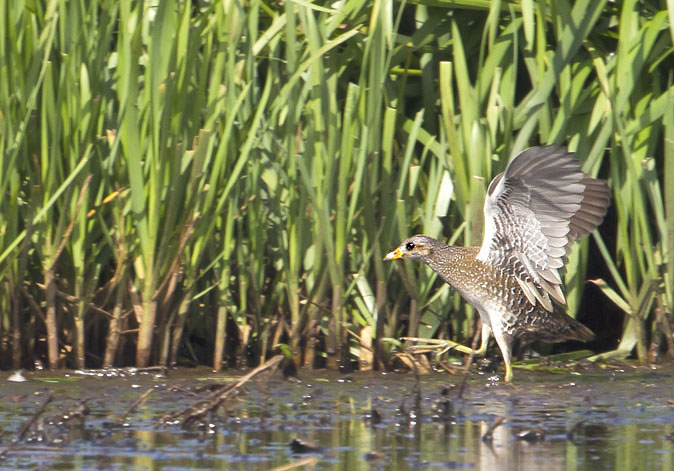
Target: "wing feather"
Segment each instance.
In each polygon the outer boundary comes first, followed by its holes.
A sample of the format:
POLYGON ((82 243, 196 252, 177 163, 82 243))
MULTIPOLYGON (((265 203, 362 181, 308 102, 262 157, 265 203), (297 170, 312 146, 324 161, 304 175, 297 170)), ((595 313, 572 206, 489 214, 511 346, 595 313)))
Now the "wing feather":
POLYGON ((561 304, 565 304, 561 278, 570 248, 574 241, 587 235, 601 223, 609 205, 610 195, 606 183, 583 173, 580 164, 574 155, 561 146, 532 147, 517 155, 508 165, 505 171, 494 178, 489 186, 484 208, 485 220, 485 232, 483 242, 477 257, 481 261, 504 270, 510 275, 515 275, 525 294, 533 305, 537 299, 549 312, 553 309, 550 297, 561 304))

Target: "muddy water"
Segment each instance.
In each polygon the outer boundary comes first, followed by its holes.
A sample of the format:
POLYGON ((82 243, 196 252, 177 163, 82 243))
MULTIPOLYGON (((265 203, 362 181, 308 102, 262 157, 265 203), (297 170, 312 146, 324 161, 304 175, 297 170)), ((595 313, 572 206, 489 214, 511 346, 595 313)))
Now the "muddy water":
POLYGON ((122 372, 89 376, 66 373, 25 373, 27 382, 8 382, 9 372, 0 374, 0 470, 29 469, 72 470, 243 470, 298 469, 333 470, 610 470, 674 470, 674 373, 670 370, 641 370, 624 367, 575 376, 516 371, 516 384, 512 386, 490 382, 486 377, 476 376, 468 382, 462 399, 457 399, 459 378, 447 375, 423 376, 417 390, 413 374, 356 373, 351 375, 301 373, 301 381, 288 381, 278 374, 248 383, 241 394, 227 402, 225 410, 186 431, 177 425, 158 425, 159 418, 185 408, 206 394, 194 391, 212 382, 234 381, 236 377, 204 370, 169 370, 168 377, 122 372), (18 441, 21 430, 51 393, 52 401, 18 441), (147 400, 122 421, 119 416, 150 388, 147 400), (494 428, 490 439, 481 439, 495 421, 503 422, 494 428))

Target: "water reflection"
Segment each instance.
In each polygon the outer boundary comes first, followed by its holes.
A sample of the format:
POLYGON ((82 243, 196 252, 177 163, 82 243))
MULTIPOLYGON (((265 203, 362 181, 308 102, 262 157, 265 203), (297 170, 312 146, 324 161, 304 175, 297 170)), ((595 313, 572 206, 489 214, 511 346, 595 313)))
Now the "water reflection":
MULTIPOLYGON (((512 387, 491 388, 476 382, 460 402, 442 390, 441 377, 425 379, 421 411, 411 415, 408 397, 413 379, 401 376, 355 378, 352 384, 339 383, 328 377, 316 385, 275 380, 263 388, 249 387, 246 395, 231 403, 207 425, 187 431, 172 426, 158 426, 156 421, 170 409, 187 405, 194 398, 190 388, 170 389, 171 382, 155 384, 156 391, 138 413, 128 418, 127 425, 111 425, 110 416, 127 407, 138 394, 126 384, 87 379, 76 384, 50 386, 56 408, 61 401, 73 401, 101 391, 101 397, 88 403, 92 412, 82 430, 47 429, 43 441, 26 440, 9 451, 0 462, 0 469, 146 470, 165 469, 269 470, 278 469, 352 470, 539 470, 549 471, 674 469, 674 406, 665 400, 674 383, 671 376, 662 376, 648 388, 634 381, 616 385, 597 380, 580 385, 548 382, 512 387), (490 441, 482 439, 497 417, 505 420, 492 430, 490 441), (288 446, 294 438, 313 445, 304 448, 288 446)), ((31 416, 45 388, 23 383, 11 391, 0 391, 0 450, 8 447, 20 426, 31 416), (9 399, 24 393, 25 401, 17 408, 9 399)))
MULTIPOLYGON (((482 442, 479 446, 479 468, 498 471, 503 470, 520 470, 525 471, 545 469, 547 471, 560 471, 565 470, 566 454, 565 455, 566 442, 562 439, 549 439, 532 437, 533 443, 527 440, 518 438, 518 435, 514 435, 509 427, 502 426, 493 431, 493 440, 486 442, 482 442)), ((482 423, 481 428, 483 434, 487 432, 489 425, 482 423)))
MULTIPOLYGON (((316 458, 311 469, 332 470, 388 469, 392 470, 439 469, 516 470, 525 471, 538 470, 555 471, 609 469, 621 470, 646 469, 672 470, 672 442, 665 438, 671 427, 654 430, 632 425, 611 428, 595 426, 589 428, 573 441, 569 440, 562 430, 533 443, 519 438, 518 431, 506 424, 494 430, 491 442, 480 439, 490 426, 486 421, 474 422, 469 420, 456 424, 425 423, 409 428, 381 426, 371 428, 359 420, 337 420, 329 427, 321 427, 307 423, 302 424, 304 439, 320 445, 321 451, 305 454, 293 454, 287 443, 299 432, 289 433, 283 430, 247 431, 222 430, 209 435, 149 431, 138 431, 133 434, 138 442, 132 458, 117 456, 116 463, 124 462, 127 469, 150 469, 167 466, 176 469, 266 469, 281 468, 310 456, 316 458)), ((293 430, 301 426, 293 424, 293 430)))

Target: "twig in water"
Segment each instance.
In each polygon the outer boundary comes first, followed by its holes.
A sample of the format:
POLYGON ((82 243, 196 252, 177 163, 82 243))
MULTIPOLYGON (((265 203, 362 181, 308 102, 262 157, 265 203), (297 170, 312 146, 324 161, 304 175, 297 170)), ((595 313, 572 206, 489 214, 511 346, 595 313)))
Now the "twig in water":
POLYGON ((220 388, 212 392, 209 396, 184 410, 180 412, 168 415, 162 418, 159 422, 166 423, 182 417, 180 421, 181 425, 185 427, 202 417, 207 413, 215 410, 227 399, 246 383, 259 374, 265 371, 277 368, 285 357, 282 355, 277 355, 244 376, 232 385, 224 385, 220 388))
POLYGON ((462 398, 463 393, 465 389, 470 372, 470 368, 474 357, 474 352, 477 346, 477 341, 478 335, 481 335, 481 329, 476 331, 472 341, 470 354, 465 366, 465 372, 458 392, 457 399, 462 398))
POLYGON ((13 443, 8 446, 4 447, 0 453, 0 460, 4 459, 9 451, 24 451, 47 452, 62 452, 64 448, 60 447, 43 445, 20 445, 17 443, 13 443))
POLYGON ((152 392, 154 388, 150 388, 144 392, 132 405, 127 408, 124 412, 117 415, 114 420, 116 422, 121 422, 125 420, 128 414, 132 412, 138 407, 144 403, 152 392))
POLYGON ((270 471, 286 471, 294 469, 299 467, 308 466, 314 467, 318 461, 318 457, 308 457, 301 460, 285 465, 274 468, 270 471))
MULTIPOLYGON (((413 372, 415 376, 415 383, 412 389, 412 393, 414 402, 413 408, 416 415, 415 423, 419 424, 421 419, 420 418, 422 413, 421 400, 421 396, 420 375, 415 358, 410 353, 402 352, 397 355, 401 358, 407 358, 413 372)), ((404 409, 404 404, 401 408, 404 409)), ((405 401, 403 400, 403 405, 405 401)))
POLYGON ((584 425, 586 423, 587 419, 580 419, 567 433, 567 439, 573 443, 576 438, 576 436, 584 425))
POLYGON ((494 420, 487 430, 483 435, 481 438, 482 441, 487 442, 491 442, 493 438, 493 433, 495 429, 505 421, 505 417, 498 417, 494 419, 494 420))
POLYGON ((50 393, 45 399, 38 409, 28 421, 23 424, 19 431, 18 436, 18 440, 23 440, 26 434, 32 425, 36 422, 40 415, 44 412, 46 408, 53 399, 53 395, 50 393))
POLYGON ((53 395, 50 393, 45 399, 38 409, 29 420, 24 423, 20 429, 17 437, 17 441, 11 444, 4 449, 0 453, 0 460, 4 459, 8 452, 15 450, 20 450, 24 448, 18 443, 24 438, 30 428, 44 412, 49 404, 53 399, 53 395))

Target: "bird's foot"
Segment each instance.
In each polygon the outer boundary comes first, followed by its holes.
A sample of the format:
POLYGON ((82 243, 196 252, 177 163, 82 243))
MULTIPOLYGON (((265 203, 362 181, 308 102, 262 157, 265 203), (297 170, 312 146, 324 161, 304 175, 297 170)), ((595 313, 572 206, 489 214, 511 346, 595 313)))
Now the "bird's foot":
POLYGON ((513 372, 512 367, 510 364, 506 363, 505 368, 506 371, 504 379, 505 383, 512 383, 513 376, 513 372))
POLYGON ((451 350, 456 350, 462 353, 475 355, 476 356, 482 356, 486 353, 486 348, 481 348, 478 350, 474 350, 470 348, 453 341, 427 338, 407 337, 401 337, 401 341, 407 341, 416 342, 417 344, 407 347, 407 350, 413 353, 425 350, 435 351, 436 356, 440 356, 451 350))

